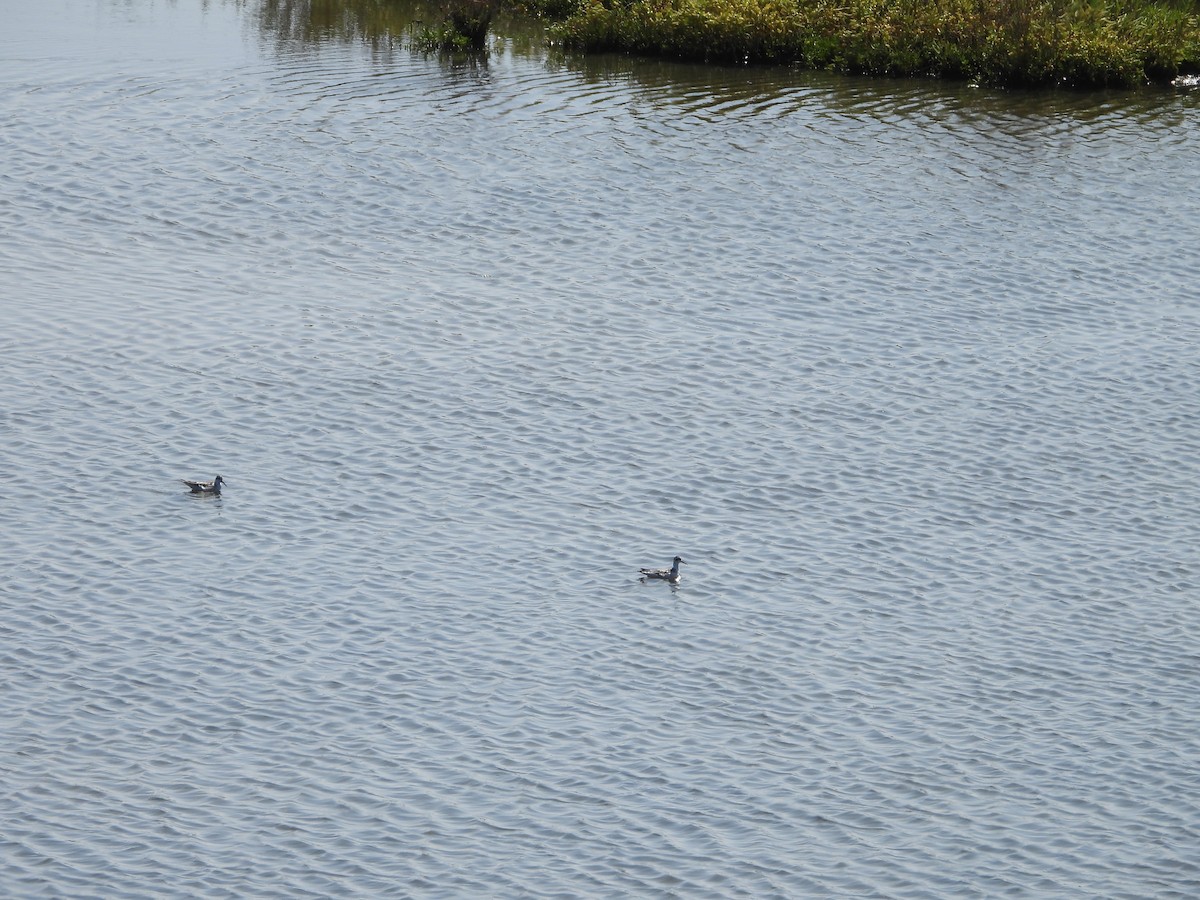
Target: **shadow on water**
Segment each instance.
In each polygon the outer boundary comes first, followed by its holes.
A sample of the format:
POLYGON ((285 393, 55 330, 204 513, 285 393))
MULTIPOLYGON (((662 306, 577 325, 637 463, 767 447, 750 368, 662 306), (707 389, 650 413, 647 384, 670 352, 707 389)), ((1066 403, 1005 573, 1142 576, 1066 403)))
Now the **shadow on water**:
POLYGON ((402 42, 414 23, 425 20, 425 11, 420 3, 380 3, 369 0, 263 0, 259 12, 259 22, 264 35, 271 37, 280 44, 317 43, 328 41, 363 42, 382 47, 392 47, 402 42))
MULTIPOLYGON (((440 25, 447 19, 448 3, 443 0, 384 0, 262 0, 258 14, 260 30, 267 42, 278 48, 312 47, 331 42, 363 44, 369 48, 379 61, 386 63, 392 55, 402 51, 425 56, 418 39, 423 29, 440 25)), ((463 58, 474 55, 476 64, 485 63, 489 52, 500 50, 516 55, 538 58, 545 55, 546 45, 544 31, 539 23, 501 14, 493 19, 490 38, 483 54, 440 54, 463 58)))
POLYGON ((546 66, 569 70, 591 84, 623 83, 639 91, 639 99, 688 110, 702 116, 708 111, 727 119, 743 108, 756 109, 771 103, 773 116, 786 114, 793 109, 816 104, 838 116, 879 121, 902 119, 907 122, 927 120, 937 125, 1000 128, 1005 132, 1041 131, 1046 123, 1102 125, 1107 118, 1126 125, 1140 117, 1160 125, 1164 114, 1186 115, 1187 109, 1200 105, 1200 90, 1149 88, 1138 90, 1063 90, 1017 91, 930 79, 854 76, 782 66, 746 67, 709 65, 608 54, 583 57, 546 53, 546 66))

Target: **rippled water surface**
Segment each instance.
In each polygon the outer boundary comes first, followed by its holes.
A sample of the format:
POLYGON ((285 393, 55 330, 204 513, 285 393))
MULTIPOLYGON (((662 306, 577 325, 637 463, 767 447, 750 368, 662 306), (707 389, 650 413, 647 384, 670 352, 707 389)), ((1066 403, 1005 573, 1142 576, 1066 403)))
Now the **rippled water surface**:
POLYGON ((312 28, 249 3, 0 0, 0 893, 7 897, 647 896, 712 897, 1190 897, 1200 894, 1200 588, 1196 546, 1200 529, 1199 94, 1029 95, 952 86, 547 56, 536 36, 499 39, 486 63, 421 56, 406 42, 312 28), (638 583, 637 567, 664 565, 684 556, 682 584, 638 583), (226 477, 223 497, 190 497, 178 481, 226 477))

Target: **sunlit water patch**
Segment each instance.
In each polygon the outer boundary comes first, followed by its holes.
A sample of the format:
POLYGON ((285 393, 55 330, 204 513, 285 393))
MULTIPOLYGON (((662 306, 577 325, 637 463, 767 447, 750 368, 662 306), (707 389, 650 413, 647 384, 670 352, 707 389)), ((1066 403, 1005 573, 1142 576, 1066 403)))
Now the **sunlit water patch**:
POLYGON ((304 40, 240 5, 91 4, 9 9, 0 65, 0 461, 5 562, 0 571, 0 764, 5 896, 1189 896, 1199 889, 1197 775, 1197 335, 1194 93, 1027 96, 917 83, 555 57, 514 36, 481 62, 422 56, 399 41, 304 40), (687 560, 681 585, 639 584, 637 567, 666 565, 677 552, 687 560), (222 497, 192 497, 178 481, 223 474, 222 497))

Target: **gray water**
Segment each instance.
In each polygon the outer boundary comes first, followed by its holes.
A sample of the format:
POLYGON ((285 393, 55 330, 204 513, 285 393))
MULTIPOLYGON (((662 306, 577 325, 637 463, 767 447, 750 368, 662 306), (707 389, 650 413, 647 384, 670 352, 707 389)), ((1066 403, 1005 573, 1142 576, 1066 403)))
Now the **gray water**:
POLYGON ((310 34, 259 15, 258 4, 0 0, 0 895, 8 897, 1188 897, 1200 894, 1200 601, 1199 250, 1200 95, 1190 91, 1027 95, 951 85, 555 57, 536 40, 502 35, 485 62, 422 56, 405 43, 310 34), (685 557, 681 584, 638 583, 638 567, 665 565, 685 557), (189 496, 179 478, 227 479, 221 498, 189 496))

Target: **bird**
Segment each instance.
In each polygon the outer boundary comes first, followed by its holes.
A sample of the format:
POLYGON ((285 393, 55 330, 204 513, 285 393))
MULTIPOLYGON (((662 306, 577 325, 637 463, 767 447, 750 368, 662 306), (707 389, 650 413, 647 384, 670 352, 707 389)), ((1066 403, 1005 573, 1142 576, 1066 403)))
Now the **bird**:
POLYGON ((183 483, 189 487, 192 493, 203 494, 220 494, 225 482, 221 475, 217 475, 213 481, 207 482, 200 482, 183 479, 183 483))
POLYGON ((664 580, 671 584, 678 584, 681 578, 679 567, 685 561, 680 557, 675 555, 670 569, 656 569, 640 568, 641 577, 640 580, 644 582, 648 579, 657 579, 664 580))

